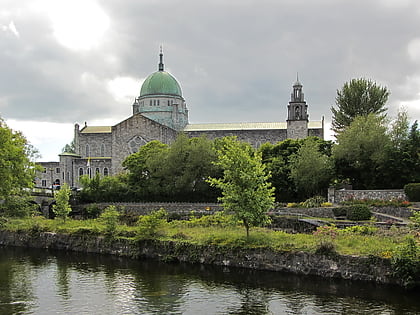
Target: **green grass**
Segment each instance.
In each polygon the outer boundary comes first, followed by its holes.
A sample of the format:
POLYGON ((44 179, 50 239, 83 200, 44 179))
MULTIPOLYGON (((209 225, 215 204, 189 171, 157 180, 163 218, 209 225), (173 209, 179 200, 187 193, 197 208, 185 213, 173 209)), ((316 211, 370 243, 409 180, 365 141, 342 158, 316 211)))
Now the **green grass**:
MULTIPOLYGON (((189 222, 172 221, 164 226, 156 238, 162 240, 180 241, 200 245, 212 245, 235 248, 269 248, 280 251, 298 251, 315 252, 321 241, 326 240, 317 235, 309 234, 290 234, 280 231, 275 231, 264 228, 252 228, 247 239, 244 227, 239 225, 219 226, 217 224, 208 226, 195 226, 189 222)), ((337 253, 347 255, 366 256, 371 255, 390 258, 397 247, 404 242, 404 237, 409 234, 409 230, 399 229, 384 231, 379 229, 370 235, 362 235, 350 232, 339 232, 328 240, 334 244, 337 253)), ((67 233, 80 233, 98 235, 104 235, 106 231, 106 225, 99 219, 78 220, 68 219, 65 223, 58 219, 52 220, 39 217, 16 219, 8 218, 2 229, 14 231, 46 232, 67 233)), ((115 237, 136 239, 138 228, 134 226, 118 225, 115 237)))

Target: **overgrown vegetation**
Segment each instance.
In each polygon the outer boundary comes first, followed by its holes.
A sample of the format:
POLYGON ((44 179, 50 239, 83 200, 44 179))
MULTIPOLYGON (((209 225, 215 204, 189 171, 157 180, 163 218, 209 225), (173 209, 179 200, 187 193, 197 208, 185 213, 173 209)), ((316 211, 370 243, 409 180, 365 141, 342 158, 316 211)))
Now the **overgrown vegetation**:
POLYGON ((65 222, 68 217, 68 216, 72 209, 69 203, 70 197, 71 192, 69 187, 67 184, 63 184, 61 188, 56 194, 55 199, 56 199, 56 203, 53 207, 53 212, 55 213, 56 217, 64 221, 65 222))
POLYGON ((416 202, 420 201, 420 183, 411 183, 404 186, 404 191, 410 201, 416 202))

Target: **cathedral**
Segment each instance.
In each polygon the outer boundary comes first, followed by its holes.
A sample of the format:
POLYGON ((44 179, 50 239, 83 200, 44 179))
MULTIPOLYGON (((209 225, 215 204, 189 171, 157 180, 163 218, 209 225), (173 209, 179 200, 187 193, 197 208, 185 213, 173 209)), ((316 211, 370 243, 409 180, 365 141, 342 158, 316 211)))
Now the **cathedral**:
POLYGON ((132 115, 114 126, 94 126, 74 124, 74 153, 65 152, 59 155, 59 162, 42 162, 38 163, 45 169, 36 176, 36 187, 44 187, 59 186, 65 182, 71 187, 79 187, 78 177, 86 174, 91 175, 98 173, 103 176, 115 175, 123 171, 122 163, 127 156, 137 151, 139 147, 153 140, 158 140, 166 144, 172 143, 181 131, 190 137, 199 137, 204 135, 211 139, 227 136, 236 136, 239 140, 247 142, 256 148, 266 142, 276 143, 288 138, 297 139, 311 136, 324 137, 324 121, 309 121, 308 109, 299 79, 294 83, 290 100, 287 106, 287 118, 286 122, 248 123, 219 123, 189 124, 188 109, 179 83, 172 75, 164 70, 163 55, 161 50, 159 57, 158 71, 149 75, 143 83, 140 90, 140 95, 136 97, 132 106, 132 115))

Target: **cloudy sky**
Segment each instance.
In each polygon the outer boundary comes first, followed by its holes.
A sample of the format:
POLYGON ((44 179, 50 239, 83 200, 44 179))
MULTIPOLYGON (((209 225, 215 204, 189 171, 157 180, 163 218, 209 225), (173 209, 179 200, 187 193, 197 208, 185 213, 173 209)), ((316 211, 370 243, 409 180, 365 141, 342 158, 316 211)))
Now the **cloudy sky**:
POLYGON ((394 116, 400 106, 404 106, 412 119, 420 119, 420 0, 201 0, 68 0, 0 0, 0 114, 14 130, 21 130, 42 155, 41 161, 57 160, 63 146, 72 140, 74 123, 93 125, 113 125, 131 115, 131 106, 146 76, 157 70, 159 46, 163 45, 165 69, 176 77, 180 83, 189 108, 191 123, 214 122, 249 122, 286 121, 286 108, 297 72, 309 106, 310 120, 320 120, 324 115, 328 123, 331 119, 331 106, 335 104, 336 91, 353 78, 364 77, 388 88, 392 92, 388 104, 390 116, 394 116))

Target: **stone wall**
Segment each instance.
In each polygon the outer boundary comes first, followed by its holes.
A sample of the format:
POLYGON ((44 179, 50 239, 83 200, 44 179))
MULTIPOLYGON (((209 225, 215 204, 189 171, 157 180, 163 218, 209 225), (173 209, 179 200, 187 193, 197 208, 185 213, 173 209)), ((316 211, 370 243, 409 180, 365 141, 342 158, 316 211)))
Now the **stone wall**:
POLYGON ((341 190, 337 190, 333 188, 328 188, 328 201, 332 203, 339 203, 351 199, 355 199, 359 200, 362 199, 381 200, 385 200, 400 199, 407 200, 407 197, 402 189, 398 190, 347 190, 345 189, 341 190))
MULTIPOLYGON (((207 245, 196 245, 182 242, 164 241, 147 241, 135 242, 125 239, 111 240, 91 235, 70 235, 45 232, 29 233, 20 232, 0 231, 0 245, 63 250, 93 253, 110 254, 138 259, 154 259, 166 261, 177 261, 265 270, 287 272, 296 274, 320 276, 326 278, 337 278, 353 280, 371 281, 376 283, 401 284, 401 280, 394 277, 389 259, 374 257, 341 256, 341 255, 328 256, 302 252, 281 252, 266 248, 246 249, 207 245)), ((418 286, 420 281, 416 278, 418 286)))
MULTIPOLYGON (((100 208, 103 209, 111 205, 124 209, 127 214, 134 215, 142 215, 150 213, 151 211, 158 210, 162 208, 171 213, 184 214, 188 214, 192 211, 199 213, 206 213, 210 214, 216 211, 222 211, 223 207, 219 204, 209 203, 159 203, 151 202, 149 203, 99 203, 95 204, 100 208)), ((88 205, 77 205, 72 207, 75 212, 79 212, 88 205)))
POLYGON ((134 137, 139 136, 147 142, 154 140, 158 140, 163 143, 168 144, 172 143, 175 139, 177 135, 176 131, 170 128, 164 126, 152 120, 145 117, 140 114, 136 114, 112 127, 112 166, 113 174, 117 174, 123 171, 122 163, 126 157, 132 153, 129 146, 129 141, 133 139, 134 137))
POLYGON ((287 137, 287 129, 262 129, 260 130, 219 130, 197 131, 187 131, 186 134, 190 137, 194 137, 207 136, 207 138, 212 139, 221 138, 227 136, 236 136, 238 140, 246 142, 251 144, 255 148, 259 147, 266 142, 275 143, 285 140, 287 137))

